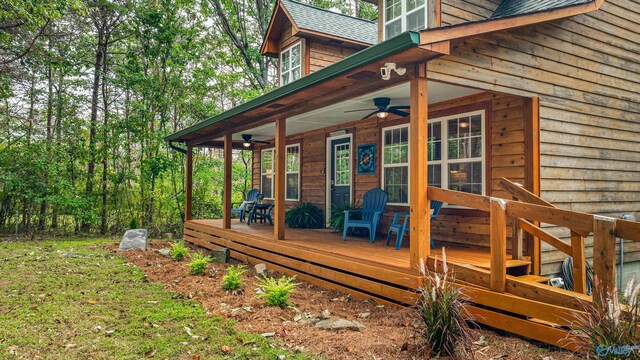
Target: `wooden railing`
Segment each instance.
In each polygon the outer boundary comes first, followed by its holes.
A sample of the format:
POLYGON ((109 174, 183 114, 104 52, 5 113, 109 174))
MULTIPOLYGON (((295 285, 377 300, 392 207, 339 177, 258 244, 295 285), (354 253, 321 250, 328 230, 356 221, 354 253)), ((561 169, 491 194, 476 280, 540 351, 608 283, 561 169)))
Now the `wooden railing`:
POLYGON ((467 193, 432 187, 428 187, 427 193, 428 199, 475 209, 490 213, 490 249, 491 253, 489 286, 491 290, 504 293, 507 282, 506 264, 507 236, 507 219, 511 217, 513 225, 513 239, 512 250, 516 251, 515 258, 521 255, 524 232, 540 240, 547 243, 573 258, 574 274, 574 291, 585 294, 587 289, 586 277, 585 238, 593 233, 593 264, 594 272, 605 290, 609 291, 615 287, 615 267, 616 261, 615 246, 616 238, 620 237, 626 240, 640 241, 640 223, 558 208, 507 179, 503 179, 500 184, 517 200, 510 200, 467 193), (545 223, 567 228, 571 231, 571 242, 567 243, 539 227, 536 223, 545 223))

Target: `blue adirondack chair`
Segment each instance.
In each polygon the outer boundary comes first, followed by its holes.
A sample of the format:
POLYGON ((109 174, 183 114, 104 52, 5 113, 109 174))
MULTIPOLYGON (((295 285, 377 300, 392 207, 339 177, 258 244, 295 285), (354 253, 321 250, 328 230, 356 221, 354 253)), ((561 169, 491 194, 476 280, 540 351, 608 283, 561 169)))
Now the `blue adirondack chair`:
POLYGON ((343 240, 346 240, 347 232, 349 228, 365 228, 369 230, 370 242, 373 243, 375 239, 376 230, 383 212, 386 206, 388 197, 386 192, 379 188, 375 188, 368 191, 363 198, 363 206, 361 210, 344 210, 345 214, 343 236, 343 240), (354 220, 354 215, 360 214, 354 220))
POLYGON ((243 222, 246 214, 250 211, 252 207, 257 201, 259 194, 260 196, 260 190, 253 188, 255 189, 250 190, 247 194, 246 200, 242 202, 236 202, 231 204, 232 208, 230 212, 238 214, 241 222, 243 222))
MULTIPOLYGON (((399 250, 402 244, 403 237, 408 230, 409 213, 403 212, 398 212, 394 214, 393 224, 389 228, 387 236, 386 245, 388 246, 393 232, 397 233, 396 242, 396 250, 399 250)), ((431 200, 430 204, 430 208, 434 210, 430 217, 430 221, 433 221, 437 216, 443 204, 442 202, 431 200)), ((431 248, 435 248, 435 245, 432 238, 430 238, 430 244, 431 248)))

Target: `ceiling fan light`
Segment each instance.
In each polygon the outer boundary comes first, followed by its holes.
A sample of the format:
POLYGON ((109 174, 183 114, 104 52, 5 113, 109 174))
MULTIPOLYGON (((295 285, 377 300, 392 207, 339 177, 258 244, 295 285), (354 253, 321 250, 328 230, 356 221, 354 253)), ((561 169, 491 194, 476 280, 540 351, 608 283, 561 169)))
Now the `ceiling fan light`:
POLYGON ((376 116, 381 119, 386 119, 389 114, 388 112, 384 111, 380 111, 376 113, 376 116))
POLYGON ((251 146, 251 142, 245 141, 242 143, 243 147, 248 148, 251 146))

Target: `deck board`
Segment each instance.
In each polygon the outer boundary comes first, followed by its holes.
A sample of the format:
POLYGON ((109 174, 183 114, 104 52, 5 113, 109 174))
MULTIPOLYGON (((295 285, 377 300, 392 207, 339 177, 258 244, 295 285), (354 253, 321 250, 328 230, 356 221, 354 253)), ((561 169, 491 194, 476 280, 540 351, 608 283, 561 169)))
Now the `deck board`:
MULTIPOLYGON (((409 242, 407 238, 400 250, 395 250, 395 237, 388 246, 384 245, 385 239, 378 237, 372 245, 367 238, 349 237, 343 242, 341 235, 330 229, 296 229, 286 228, 285 240, 279 240, 279 243, 302 249, 321 251, 326 253, 349 257, 354 259, 376 263, 405 270, 410 270, 409 249, 409 242)), ((447 258, 449 262, 459 264, 466 264, 488 269, 490 265, 490 255, 487 249, 465 247, 455 244, 445 244, 447 258)), ((264 240, 273 240, 273 227, 266 224, 254 224, 250 226, 240 222, 236 219, 232 219, 231 230, 258 237, 264 240)), ((196 223, 217 228, 222 228, 222 220, 192 220, 196 223)), ((507 254, 507 267, 525 266, 531 262, 525 260, 514 260, 507 254)), ((438 246, 431 250, 431 257, 442 258, 442 246, 438 246)))

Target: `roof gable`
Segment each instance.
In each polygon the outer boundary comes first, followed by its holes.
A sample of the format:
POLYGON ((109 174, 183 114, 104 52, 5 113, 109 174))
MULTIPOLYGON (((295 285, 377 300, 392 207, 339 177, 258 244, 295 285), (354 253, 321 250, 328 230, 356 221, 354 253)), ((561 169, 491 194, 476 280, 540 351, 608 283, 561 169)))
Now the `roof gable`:
POLYGON ((367 20, 329 11, 290 0, 279 0, 276 5, 261 50, 261 54, 274 56, 279 53, 278 42, 282 31, 287 21, 292 24, 294 36, 313 36, 346 42, 366 47, 377 43, 377 23, 367 20))

